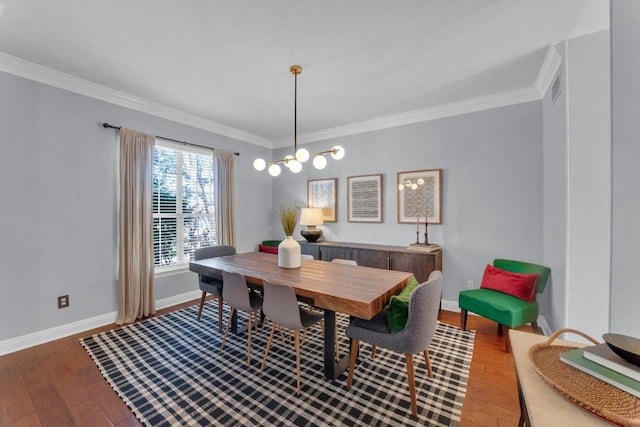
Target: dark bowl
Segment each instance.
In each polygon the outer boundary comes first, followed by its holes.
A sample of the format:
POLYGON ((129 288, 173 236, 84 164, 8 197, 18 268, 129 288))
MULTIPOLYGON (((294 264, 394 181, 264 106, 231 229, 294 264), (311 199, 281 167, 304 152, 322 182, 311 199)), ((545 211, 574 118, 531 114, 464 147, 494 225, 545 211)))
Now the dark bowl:
POLYGON ((607 333, 603 335, 603 339, 611 349, 614 352, 625 360, 640 367, 640 339, 624 335, 611 333, 607 333))

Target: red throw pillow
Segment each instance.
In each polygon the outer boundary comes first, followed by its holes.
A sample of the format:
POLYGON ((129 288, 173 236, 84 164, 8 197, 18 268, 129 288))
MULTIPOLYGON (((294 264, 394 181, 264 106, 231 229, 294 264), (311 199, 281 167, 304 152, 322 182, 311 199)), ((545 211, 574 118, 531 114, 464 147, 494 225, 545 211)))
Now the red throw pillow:
POLYGON ((505 293, 531 303, 534 298, 536 290, 536 284, 540 274, 524 274, 511 272, 497 268, 491 265, 487 265, 485 269, 480 288, 490 289, 505 293))
POLYGON ((259 244, 259 251, 262 252, 274 254, 278 254, 278 247, 276 246, 270 246, 259 244))

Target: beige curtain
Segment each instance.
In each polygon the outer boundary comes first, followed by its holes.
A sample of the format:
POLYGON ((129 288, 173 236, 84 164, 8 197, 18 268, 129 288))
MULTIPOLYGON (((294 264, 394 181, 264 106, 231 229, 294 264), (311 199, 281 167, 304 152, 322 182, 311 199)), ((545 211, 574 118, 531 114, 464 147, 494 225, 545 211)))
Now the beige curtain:
POLYGON ((120 128, 120 204, 119 227, 119 299, 116 323, 120 324, 132 322, 138 318, 155 313, 154 288, 153 227, 152 200, 153 174, 153 156, 155 136, 127 129, 120 128))
POLYGON ((234 164, 235 158, 232 152, 216 149, 213 155, 216 177, 216 198, 215 202, 216 216, 217 238, 218 245, 228 245, 235 246, 234 193, 234 164))

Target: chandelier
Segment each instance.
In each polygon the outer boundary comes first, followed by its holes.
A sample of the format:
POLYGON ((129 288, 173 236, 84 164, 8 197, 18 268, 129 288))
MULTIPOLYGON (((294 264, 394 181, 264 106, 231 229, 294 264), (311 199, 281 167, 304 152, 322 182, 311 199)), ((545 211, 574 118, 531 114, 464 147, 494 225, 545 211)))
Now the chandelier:
POLYGON ((332 149, 315 153, 311 153, 305 148, 297 149, 297 77, 302 71, 302 67, 298 65, 292 65, 289 70, 294 76, 294 155, 286 155, 283 159, 267 163, 264 159, 260 158, 256 159, 253 163, 254 168, 259 171, 264 170, 268 165, 268 171, 271 176, 278 176, 281 172, 280 163, 286 167, 293 173, 299 173, 302 169, 302 164, 312 158, 314 167, 318 169, 324 169, 327 164, 326 154, 330 154, 332 158, 338 160, 343 158, 345 153, 344 149, 340 146, 334 146, 332 149))

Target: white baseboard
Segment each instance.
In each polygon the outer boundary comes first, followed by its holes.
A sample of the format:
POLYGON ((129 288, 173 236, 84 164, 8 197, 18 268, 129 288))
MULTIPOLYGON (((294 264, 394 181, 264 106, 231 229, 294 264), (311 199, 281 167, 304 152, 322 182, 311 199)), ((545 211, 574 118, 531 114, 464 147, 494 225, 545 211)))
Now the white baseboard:
POLYGON ((195 290, 193 291, 166 298, 156 301, 156 308, 157 310, 169 307, 200 298, 203 292, 199 290, 195 290))
MULTIPOLYGON (((116 319, 117 313, 112 312, 48 329, 0 341, 0 356, 54 340, 86 331, 106 325, 114 323, 116 319)), ((201 291, 197 290, 162 299, 156 301, 156 309, 162 309, 197 299, 201 296, 201 291)), ((454 312, 460 312, 457 301, 442 300, 442 309, 454 312)), ((538 324, 546 336, 552 335, 551 329, 543 316, 538 317, 538 324)))
POLYGON ((441 302, 441 308, 444 310, 454 312, 460 312, 460 309, 458 305, 458 302, 456 301, 444 300, 444 298, 441 302))
POLYGON ((546 336, 550 336, 553 332, 550 327, 550 326, 546 320, 543 316, 539 316, 537 322, 538 322, 538 326, 542 329, 543 334, 546 336))
MULTIPOLYGON (((117 312, 108 313, 66 324, 40 331, 0 341, 0 356, 54 340, 66 337, 106 325, 115 323, 117 312)), ((201 291, 198 290, 162 299, 156 301, 156 309, 161 309, 196 299, 201 296, 201 291)))

